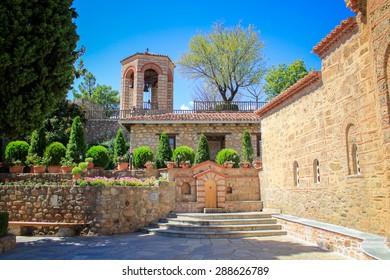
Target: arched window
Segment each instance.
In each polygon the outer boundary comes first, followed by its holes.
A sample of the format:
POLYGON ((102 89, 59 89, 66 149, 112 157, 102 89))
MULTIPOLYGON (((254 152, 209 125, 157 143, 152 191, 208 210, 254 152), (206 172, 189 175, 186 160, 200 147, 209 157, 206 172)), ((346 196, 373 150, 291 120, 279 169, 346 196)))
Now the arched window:
POLYGON ((293 174, 294 182, 294 186, 299 187, 299 169, 298 162, 296 161, 294 161, 293 168, 293 174))
POLYGON ((313 169, 314 179, 314 183, 319 184, 320 182, 320 171, 319 162, 316 158, 313 163, 313 169))
POLYGON ((187 195, 191 194, 191 187, 189 183, 187 182, 186 182, 182 184, 181 189, 181 194, 187 195))
POLYGON ((231 187, 227 187, 226 190, 227 195, 228 194, 232 194, 232 188, 231 187))

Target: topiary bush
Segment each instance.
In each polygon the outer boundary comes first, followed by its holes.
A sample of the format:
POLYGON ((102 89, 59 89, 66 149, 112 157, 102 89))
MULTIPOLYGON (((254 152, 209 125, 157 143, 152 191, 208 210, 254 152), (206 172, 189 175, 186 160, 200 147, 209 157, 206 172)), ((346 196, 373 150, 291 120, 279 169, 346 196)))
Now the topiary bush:
POLYGON ((6 236, 8 233, 8 227, 9 213, 7 212, 0 212, 0 237, 6 236))
POLYGON ((97 167, 101 167, 106 168, 110 162, 110 159, 107 148, 106 148, 102 146, 98 145, 96 146, 92 146, 87 152, 86 156, 89 157, 93 158, 94 166, 97 167))
POLYGON ((242 161, 251 162, 253 161, 253 149, 250 135, 248 131, 246 129, 243 133, 242 140, 242 161))
POLYGON ((150 148, 150 147, 145 146, 141 146, 134 151, 133 158, 133 163, 135 168, 144 168, 145 163, 148 161, 153 161, 154 154, 150 148))
POLYGON ((28 155, 29 145, 27 142, 23 141, 13 141, 9 143, 6 145, 5 156, 6 161, 10 162, 21 161, 22 164, 25 163, 27 155, 28 155))
POLYGON ((222 165, 227 161, 233 161, 234 163, 233 167, 239 168, 240 157, 238 153, 238 152, 233 149, 226 148, 224 149, 223 149, 217 154, 216 159, 216 163, 222 165))
POLYGON ((29 149, 28 154, 31 155, 35 154, 41 157, 43 156, 46 146, 46 140, 45 133, 44 129, 34 130, 31 136, 30 145, 29 149))
POLYGON ((77 163, 81 162, 85 155, 86 147, 86 143, 84 133, 84 129, 81 120, 79 116, 78 116, 74 118, 71 129, 70 137, 69 141, 67 145, 66 156, 70 158, 73 158, 76 163, 77 163))
POLYGON ((65 157, 66 152, 66 148, 65 147, 62 143, 58 142, 53 142, 45 149, 44 156, 51 158, 48 161, 48 165, 56 166, 57 165, 61 165, 61 161, 63 157, 65 157))
POLYGON ((210 151, 207 138, 204 134, 201 134, 199 140, 197 150, 195 157, 195 164, 197 164, 210 160, 210 151))
POLYGON ((168 137, 164 131, 160 136, 160 138, 156 154, 156 162, 157 168, 165 168, 166 166, 166 161, 170 161, 173 155, 172 150, 170 146, 168 137))
POLYGON ((114 161, 116 162, 118 159, 118 157, 123 156, 127 153, 128 149, 126 147, 126 142, 123 134, 122 129, 119 129, 116 135, 114 147, 114 161))
POLYGON ((178 160, 178 155, 180 152, 180 162, 183 161, 190 161, 191 164, 195 163, 194 162, 195 157, 195 153, 193 149, 187 146, 180 146, 176 148, 173 153, 173 159, 176 163, 178 160))

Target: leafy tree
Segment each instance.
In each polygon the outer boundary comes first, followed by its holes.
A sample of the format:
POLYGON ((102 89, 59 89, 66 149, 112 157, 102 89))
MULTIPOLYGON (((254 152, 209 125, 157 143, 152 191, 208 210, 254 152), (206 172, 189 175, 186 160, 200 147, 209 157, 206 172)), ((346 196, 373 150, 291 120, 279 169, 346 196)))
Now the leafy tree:
POLYGON ((197 150, 195 157, 195 164, 197 164, 210 160, 210 151, 207 138, 204 134, 201 134, 199 140, 197 150))
POLYGON ((86 150, 86 145, 83 126, 81 120, 79 116, 77 116, 73 121, 73 123, 71 129, 70 139, 68 145, 67 143, 66 157, 69 158, 73 158, 76 163, 77 163, 81 162, 84 157, 86 150))
MULTIPOLYGON (((292 85, 300 79, 304 77, 308 72, 304 63, 302 59, 299 59, 292 63, 288 66, 284 63, 278 65, 278 67, 272 66, 265 76, 266 83, 264 87, 264 91, 267 97, 266 98, 267 102, 292 85)), ((309 70, 312 71, 312 69, 309 70)))
POLYGON ((126 147, 126 142, 123 133, 122 129, 119 129, 116 135, 114 147, 114 161, 116 161, 118 157, 125 155, 128 150, 126 147))
POLYGON ((160 136, 160 137, 156 154, 156 162, 157 168, 165 168, 166 166, 166 161, 170 161, 172 157, 172 150, 170 146, 168 137, 166 133, 162 132, 160 136))
POLYGON ((70 134, 73 121, 75 117, 79 116, 82 123, 86 123, 86 118, 85 113, 81 107, 74 103, 68 100, 64 99, 56 103, 56 109, 47 117, 45 121, 46 141, 48 143, 56 142, 60 142, 65 145, 69 142, 70 134))
POLYGON ((28 149, 28 154, 31 155, 35 154, 41 157, 43 156, 46 146, 46 139, 45 132, 43 128, 42 128, 38 130, 34 130, 31 137, 29 151, 28 149))
POLYGON ((253 149, 249 132, 246 129, 243 133, 242 140, 242 160, 245 161, 252 162, 253 158, 253 149))
POLYGON ((223 100, 230 101, 234 99, 240 88, 245 88, 260 81, 265 70, 265 65, 262 52, 263 44, 259 38, 259 32, 251 25, 244 29, 239 23, 236 27, 227 28, 221 23, 215 23, 211 33, 205 35, 199 34, 193 37, 190 42, 190 50, 182 55, 179 60, 180 72, 189 78, 194 80, 201 79, 206 83, 212 85, 217 88, 223 100))
POLYGON ((2 109, 0 116, 0 130, 2 135, 12 137, 25 135, 42 126, 47 115, 52 112, 57 101, 65 98, 74 78, 74 64, 78 57, 79 53, 76 49, 79 38, 76 32, 76 26, 73 20, 78 16, 72 5, 74 0, 52 0, 30 1, 1 0, 0 5, 0 40, 1 44, 0 61, 0 102, 2 109))

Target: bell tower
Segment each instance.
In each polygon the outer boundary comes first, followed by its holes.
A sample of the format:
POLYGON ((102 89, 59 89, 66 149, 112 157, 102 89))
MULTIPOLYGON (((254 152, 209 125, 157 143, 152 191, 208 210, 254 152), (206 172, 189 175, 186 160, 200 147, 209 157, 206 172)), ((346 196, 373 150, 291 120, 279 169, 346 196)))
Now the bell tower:
POLYGON ((175 66, 168 56, 154 54, 147 52, 143 53, 138 53, 126 58, 121 61, 122 69, 121 73, 122 77, 120 101, 120 110, 160 110, 168 112, 173 111, 173 86, 174 70, 175 66))

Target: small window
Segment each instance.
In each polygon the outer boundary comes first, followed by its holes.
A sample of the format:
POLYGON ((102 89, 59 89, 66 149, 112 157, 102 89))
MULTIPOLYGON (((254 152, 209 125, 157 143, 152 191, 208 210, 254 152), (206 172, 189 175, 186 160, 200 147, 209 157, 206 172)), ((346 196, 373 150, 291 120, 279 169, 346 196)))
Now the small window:
POLYGON ((319 184, 320 182, 320 171, 319 162, 316 158, 313 163, 313 169, 314 179, 314 183, 319 184))
POLYGON ((189 183, 187 182, 186 182, 182 184, 181 189, 181 194, 187 195, 191 194, 191 187, 189 183))
POLYGON ((168 135, 169 142, 171 149, 175 149, 176 147, 176 136, 174 135, 168 135))
POLYGON ((299 168, 298 163, 296 160, 293 165, 293 172, 294 182, 294 186, 299 187, 299 168))
POLYGON ((231 187, 227 187, 226 190, 227 195, 228 194, 232 194, 232 188, 231 187))

